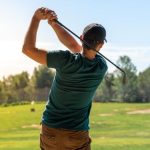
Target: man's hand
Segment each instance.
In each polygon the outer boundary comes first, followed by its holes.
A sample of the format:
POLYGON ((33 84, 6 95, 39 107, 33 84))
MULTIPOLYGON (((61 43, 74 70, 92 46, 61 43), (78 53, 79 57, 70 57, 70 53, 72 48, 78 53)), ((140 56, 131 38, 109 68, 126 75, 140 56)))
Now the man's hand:
POLYGON ((37 9, 34 14, 34 17, 40 21, 41 20, 48 20, 48 23, 51 25, 54 20, 57 20, 57 16, 55 12, 54 11, 47 8, 42 7, 42 8, 37 9))
POLYGON ((53 21, 58 19, 56 13, 55 12, 51 10, 47 10, 47 16, 48 22, 51 26, 54 22, 55 24, 55 21, 53 21))
POLYGON ((34 14, 33 17, 39 21, 42 20, 47 20, 48 22, 48 24, 53 25, 55 24, 55 21, 53 21, 58 19, 56 13, 54 11, 47 8, 42 7, 38 9, 37 9, 34 14))

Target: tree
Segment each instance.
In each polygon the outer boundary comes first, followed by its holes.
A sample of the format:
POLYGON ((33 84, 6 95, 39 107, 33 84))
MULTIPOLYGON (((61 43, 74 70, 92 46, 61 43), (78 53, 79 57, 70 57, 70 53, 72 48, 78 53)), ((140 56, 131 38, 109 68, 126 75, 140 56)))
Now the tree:
POLYGON ((53 81, 54 75, 54 71, 52 69, 48 69, 47 67, 43 65, 40 65, 36 68, 35 68, 32 76, 30 84, 30 89, 32 85, 33 88, 34 86, 34 89, 32 97, 34 97, 35 100, 41 100, 39 101, 47 99, 49 91, 51 87, 53 81))
POLYGON ((115 93, 114 88, 114 82, 115 78, 113 73, 107 73, 105 77, 105 78, 102 83, 98 88, 96 92, 96 101, 100 101, 105 102, 112 101, 114 97, 114 91, 115 93))
POLYGON ((133 63, 132 63, 130 58, 127 56, 122 56, 118 59, 117 63, 119 66, 120 67, 126 72, 127 78, 127 83, 125 84, 122 83, 122 74, 120 72, 116 71, 117 79, 116 78, 116 82, 115 84, 117 85, 116 90, 117 98, 124 101, 125 102, 137 102, 138 98, 137 92, 138 93, 137 81, 136 68, 133 63))
POLYGON ((140 73, 139 72, 138 82, 139 96, 141 100, 142 98, 142 102, 150 102, 150 68, 149 66, 146 70, 140 73))
POLYGON ((42 88, 49 87, 50 89, 53 79, 54 75, 54 71, 53 73, 52 69, 48 69, 47 67, 43 65, 39 65, 38 68, 35 68, 33 74, 32 78, 33 82, 33 84, 34 84, 36 88, 42 88))
POLYGON ((5 92, 4 84, 3 81, 0 81, 0 104, 5 102, 6 97, 5 92))
POLYGON ((11 75, 6 78, 3 78, 3 88, 5 92, 4 91, 5 99, 5 103, 10 103, 20 101, 25 99, 27 92, 26 94, 24 90, 28 85, 28 83, 30 79, 29 78, 29 74, 26 72, 22 72, 22 73, 14 75, 11 75))

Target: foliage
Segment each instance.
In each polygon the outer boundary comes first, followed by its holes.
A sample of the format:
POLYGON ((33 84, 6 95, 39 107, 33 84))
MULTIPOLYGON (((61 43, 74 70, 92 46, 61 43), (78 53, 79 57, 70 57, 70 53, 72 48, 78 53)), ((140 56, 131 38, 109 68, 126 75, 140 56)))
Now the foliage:
POLYGON ((34 71, 32 77, 30 78, 28 73, 26 72, 25 71, 19 74, 13 75, 8 76, 7 78, 3 78, 3 81, 0 81, 0 104, 12 103, 16 102, 16 103, 29 100, 30 101, 35 100, 39 100, 46 99, 46 98, 48 95, 49 89, 52 83, 52 82, 54 75, 54 71, 51 70, 46 67, 41 65, 34 69, 34 71))
MULTIPOLYGON (((121 102, 150 102, 150 96, 149 92, 150 86, 150 67, 148 68, 144 71, 137 74, 137 72, 136 68, 129 57, 127 56, 122 56, 118 59, 117 64, 126 72, 127 76, 127 83, 125 84, 122 83, 122 78, 123 78, 122 74, 119 70, 115 70, 115 71, 111 73, 107 73, 104 79, 98 88, 96 92, 95 99, 94 98, 95 101, 106 102, 114 101, 121 102)), ((41 65, 36 68, 35 68, 31 77, 29 76, 28 72, 23 72, 19 74, 13 75, 8 76, 7 78, 3 78, 3 80, 0 80, 0 104, 15 103, 19 103, 25 101, 39 101, 47 99, 50 88, 52 84, 55 72, 54 70, 50 69, 43 65, 41 65)))
POLYGON ((102 83, 98 88, 96 93, 96 97, 95 100, 97 101, 101 100, 99 101, 103 102, 113 101, 115 91, 114 88, 114 84, 115 78, 113 73, 107 73, 102 83))
POLYGON ((49 87, 50 89, 53 80, 54 74, 52 70, 47 68, 47 67, 43 65, 39 65, 41 66, 38 66, 38 68, 35 68, 33 74, 32 78, 33 82, 33 84, 34 84, 36 88, 42 88, 49 87))
POLYGON ((116 97, 121 100, 125 102, 136 102, 137 98, 137 81, 136 68, 133 63, 132 63, 130 58, 127 56, 122 56, 118 59, 117 63, 126 73, 127 76, 127 80, 126 84, 123 84, 122 82, 123 78, 121 73, 117 71, 116 72, 117 77, 116 82, 117 87, 116 88, 116 92, 117 96, 116 97))
POLYGON ((138 76, 136 68, 129 57, 127 56, 122 56, 118 59, 117 63, 121 69, 122 68, 126 73, 127 77, 127 81, 125 84, 122 82, 123 78, 122 72, 121 72, 118 70, 117 70, 112 73, 110 73, 106 74, 105 78, 101 84, 98 88, 96 92, 96 94, 95 101, 108 102, 108 101, 127 102, 150 102, 150 97, 149 93, 150 85, 150 67, 143 72, 141 72, 138 76))
POLYGON ((139 96, 141 100, 142 98, 142 102, 150 102, 150 67, 147 68, 147 69, 139 74, 138 82, 139 96))
POLYGON ((22 100, 24 100, 25 96, 23 95, 25 95, 24 88, 28 86, 29 78, 29 74, 26 72, 22 72, 22 73, 15 75, 11 75, 7 77, 9 78, 4 78, 2 82, 1 80, 0 97, 0 103, 9 103, 16 102, 22 100))

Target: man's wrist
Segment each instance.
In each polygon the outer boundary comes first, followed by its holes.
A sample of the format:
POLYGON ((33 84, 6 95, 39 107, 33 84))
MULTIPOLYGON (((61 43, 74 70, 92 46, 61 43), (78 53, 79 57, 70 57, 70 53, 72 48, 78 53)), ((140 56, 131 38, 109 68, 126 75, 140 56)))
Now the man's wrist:
POLYGON ((48 20, 48 24, 52 26, 52 27, 56 25, 56 23, 57 22, 48 20))
POLYGON ((35 22, 40 22, 42 20, 37 17, 38 16, 33 15, 32 20, 35 22))

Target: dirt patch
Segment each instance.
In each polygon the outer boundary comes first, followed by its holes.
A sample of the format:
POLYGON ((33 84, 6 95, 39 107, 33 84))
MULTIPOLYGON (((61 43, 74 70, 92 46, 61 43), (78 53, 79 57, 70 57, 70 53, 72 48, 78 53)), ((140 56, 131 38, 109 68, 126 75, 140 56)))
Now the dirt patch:
POLYGON ((33 125, 25 125, 21 127, 23 128, 32 128, 41 129, 41 125, 35 124, 31 124, 33 125))
POLYGON ((127 112, 127 114, 150 114, 150 109, 147 109, 143 110, 138 110, 127 112))
POLYGON ((106 116, 113 116, 113 114, 100 114, 98 115, 103 117, 106 116))

